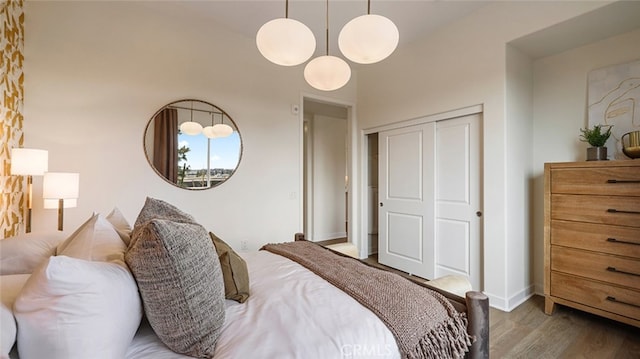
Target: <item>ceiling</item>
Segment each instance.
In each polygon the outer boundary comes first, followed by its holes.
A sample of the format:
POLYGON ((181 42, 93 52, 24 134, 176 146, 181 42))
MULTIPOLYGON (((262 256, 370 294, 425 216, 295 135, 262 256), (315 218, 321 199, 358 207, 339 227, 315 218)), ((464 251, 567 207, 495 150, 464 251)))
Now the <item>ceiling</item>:
MULTIPOLYGON (((400 37, 399 47, 411 42, 455 20, 465 16, 490 2, 483 0, 472 0, 466 1, 450 0, 371 0, 371 13, 387 17, 393 21, 399 29, 400 37)), ((204 17, 213 21, 249 38, 255 38, 256 33, 263 24, 273 19, 285 16, 285 0, 211 0, 207 1, 194 1, 162 2, 174 12, 184 12, 190 16, 204 17)), ((316 53, 325 52, 327 2, 322 0, 289 0, 289 18, 299 20, 308 26, 315 35, 317 47, 316 53)), ((330 0, 328 4, 329 8, 329 42, 331 55, 340 55, 337 45, 337 40, 340 29, 351 19, 367 13, 367 0, 330 0)))
MULTIPOLYGON (((510 43, 536 59, 631 30, 640 27, 640 1, 618 1, 601 8, 516 40, 510 43)), ((253 40, 260 27, 268 21, 285 16, 285 0, 191 0, 169 1, 146 0, 138 3, 158 11, 165 11, 214 22, 248 38, 253 40)), ((392 20, 399 29, 400 37, 399 48, 428 35, 442 27, 494 2, 489 0, 370 0, 371 13, 385 16, 392 20)), ((316 39, 316 55, 325 53, 327 0, 289 0, 289 18, 301 21, 311 29, 316 39)), ((329 51, 331 55, 341 56, 337 44, 338 33, 346 23, 356 17, 367 13, 367 0, 328 0, 329 29, 329 51)), ((351 62, 351 66, 360 66, 351 62)))

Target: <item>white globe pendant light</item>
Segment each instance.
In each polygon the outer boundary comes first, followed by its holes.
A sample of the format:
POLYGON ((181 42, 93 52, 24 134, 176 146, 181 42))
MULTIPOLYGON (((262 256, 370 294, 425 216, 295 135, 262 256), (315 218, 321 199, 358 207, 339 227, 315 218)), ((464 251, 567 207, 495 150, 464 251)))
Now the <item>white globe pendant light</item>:
POLYGON ((350 80, 351 74, 351 70, 348 64, 343 59, 329 55, 329 1, 326 1, 326 32, 325 47, 326 55, 318 57, 312 60, 305 66, 304 73, 304 77, 308 84, 319 90, 326 91, 331 91, 336 90, 342 87, 350 80))
POLYGON ((203 128, 202 132, 206 138, 217 138, 216 131, 214 130, 214 126, 207 126, 203 128))
POLYGON ((338 42, 339 47, 343 55, 351 61, 362 64, 370 64, 378 62, 386 58, 393 53, 397 46, 399 41, 399 32, 395 24, 390 20, 383 16, 372 14, 367 14, 355 18, 350 21, 344 26, 339 35, 338 42))
POLYGON ((280 18, 272 20, 264 24, 258 31, 256 37, 256 42, 258 49, 263 56, 270 61, 276 64, 284 66, 294 66, 302 63, 308 60, 313 54, 316 48, 316 43, 315 38, 311 30, 304 24, 296 20, 288 18, 288 0, 287 0, 285 18, 280 18))
POLYGON ((196 122, 192 121, 188 121, 181 124, 180 127, 181 132, 182 132, 187 135, 197 135, 202 132, 203 128, 202 125, 196 122))
POLYGON ((213 126, 213 134, 214 132, 216 138, 222 138, 230 136, 233 132, 233 128, 230 126, 226 124, 217 124, 213 126))
POLYGON ((196 135, 200 134, 203 130, 203 126, 199 123, 193 121, 193 102, 191 103, 190 116, 190 121, 183 122, 179 127, 180 131, 185 134, 188 135, 196 135))
POLYGON ((305 66, 304 73, 304 77, 308 84, 319 90, 326 91, 332 91, 343 87, 349 80, 351 76, 351 71, 349 65, 342 59, 334 56, 327 55, 316 58, 312 60, 305 66))

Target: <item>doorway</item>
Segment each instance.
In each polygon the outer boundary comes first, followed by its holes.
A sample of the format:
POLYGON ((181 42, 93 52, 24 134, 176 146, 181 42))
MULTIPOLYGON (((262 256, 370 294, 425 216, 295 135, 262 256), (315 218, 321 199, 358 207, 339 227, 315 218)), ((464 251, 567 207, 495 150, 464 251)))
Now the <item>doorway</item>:
POLYGON ((349 156, 350 140, 350 106, 306 97, 303 100, 303 198, 303 223, 305 236, 309 241, 328 243, 349 242, 349 227, 350 193, 349 174, 351 161, 349 156))

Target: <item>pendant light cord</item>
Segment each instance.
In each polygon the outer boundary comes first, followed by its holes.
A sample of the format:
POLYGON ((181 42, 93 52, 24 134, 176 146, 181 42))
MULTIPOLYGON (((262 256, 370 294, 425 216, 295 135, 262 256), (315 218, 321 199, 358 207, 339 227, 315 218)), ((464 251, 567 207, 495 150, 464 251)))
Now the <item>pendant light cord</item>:
POLYGON ((286 0, 285 3, 285 18, 288 18, 288 0, 286 0))
POLYGON ((328 57, 329 53, 329 0, 326 0, 326 54, 328 57))
POLYGON ((367 13, 369 16, 370 14, 370 0, 368 0, 367 13))

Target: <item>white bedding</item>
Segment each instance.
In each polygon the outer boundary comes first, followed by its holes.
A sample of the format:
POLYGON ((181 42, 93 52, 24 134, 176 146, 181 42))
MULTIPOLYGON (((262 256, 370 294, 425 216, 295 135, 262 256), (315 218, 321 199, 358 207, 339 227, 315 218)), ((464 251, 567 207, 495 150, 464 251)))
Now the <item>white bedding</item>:
MULTIPOLYGON (((251 297, 243 304, 227 300, 226 319, 222 333, 216 345, 215 358, 253 358, 302 358, 306 359, 347 358, 400 358, 394 337, 382 321, 374 314, 343 292, 293 261, 266 251, 241 253, 247 262, 251 284, 251 297)), ((151 358, 155 359, 190 358, 174 353, 162 344, 144 319, 127 353, 127 359, 151 358)))

